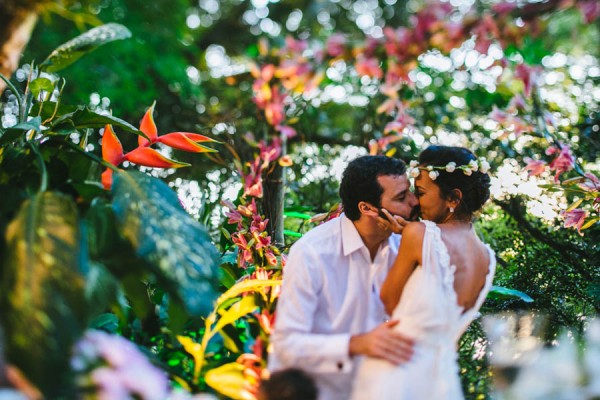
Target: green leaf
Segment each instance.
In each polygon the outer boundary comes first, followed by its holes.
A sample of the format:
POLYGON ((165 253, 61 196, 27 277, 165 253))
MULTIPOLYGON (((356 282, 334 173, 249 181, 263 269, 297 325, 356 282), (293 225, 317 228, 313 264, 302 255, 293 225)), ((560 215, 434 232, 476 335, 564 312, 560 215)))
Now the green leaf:
POLYGON ((78 59, 85 54, 95 49, 99 46, 117 40, 125 39, 131 37, 131 33, 125 26, 114 23, 110 23, 92 29, 72 39, 55 49, 40 66, 41 69, 50 72, 56 72, 66 67, 78 59))
POLYGON ((40 77, 35 79, 31 82, 29 86, 34 98, 38 98, 38 97, 42 91, 51 92, 54 90, 54 84, 51 80, 47 78, 42 78, 40 77))
POLYGON ((182 207, 175 192, 159 179, 139 172, 120 171, 114 175, 112 208, 115 214, 118 228, 122 236, 130 242, 138 256, 148 262, 159 283, 164 284, 167 291, 184 304, 186 311, 195 316, 207 314, 212 310, 212 305, 218 285, 218 253, 209 235, 204 227, 188 215, 182 207))
POLYGON ((308 220, 313 217, 311 215, 294 211, 287 211, 283 214, 287 217, 297 218, 301 219, 308 220))
POLYGON ((530 296, 525 293, 518 290, 499 286, 493 286, 488 294, 488 298, 493 299, 512 299, 516 298, 528 303, 530 303, 534 301, 530 296))
POLYGON ((19 367, 35 386, 39 387, 48 398, 57 398, 68 389, 69 350, 81 334, 86 324, 86 314, 84 296, 84 280, 78 271, 87 269, 85 242, 81 238, 76 205, 70 197, 57 193, 43 192, 24 202, 19 211, 6 230, 7 247, 0 281, 1 323, 6 333, 8 358, 19 367))
POLYGON ((146 137, 141 131, 122 119, 109 115, 99 114, 91 110, 86 106, 79 106, 74 111, 63 114, 55 118, 49 126, 54 131, 59 131, 70 132, 85 128, 101 128, 108 124, 118 127, 129 132, 146 137))
POLYGON ((36 117, 26 122, 22 122, 18 124, 6 129, 0 138, 0 145, 2 145, 13 142, 15 140, 23 136, 27 131, 33 130, 36 132, 40 132, 41 128, 41 117, 36 117))
POLYGON ((284 230, 284 235, 294 237, 299 237, 297 238, 304 236, 301 233, 285 229, 284 230))

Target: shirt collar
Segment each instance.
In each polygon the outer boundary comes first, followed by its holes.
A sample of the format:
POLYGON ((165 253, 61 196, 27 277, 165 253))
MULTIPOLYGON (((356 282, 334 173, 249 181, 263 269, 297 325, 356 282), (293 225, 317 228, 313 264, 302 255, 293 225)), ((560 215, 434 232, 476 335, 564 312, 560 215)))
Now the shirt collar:
POLYGON ((340 218, 341 218, 340 226, 341 230, 342 244, 344 256, 347 256, 365 246, 365 245, 356 228, 351 220, 343 214, 340 218))

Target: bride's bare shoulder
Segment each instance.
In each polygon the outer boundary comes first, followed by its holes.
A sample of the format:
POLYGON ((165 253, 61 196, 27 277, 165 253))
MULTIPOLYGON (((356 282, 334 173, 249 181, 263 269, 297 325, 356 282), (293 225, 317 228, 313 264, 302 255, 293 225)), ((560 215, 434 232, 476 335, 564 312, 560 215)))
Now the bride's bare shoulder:
POLYGON ((406 225, 403 230, 402 234, 403 238, 412 237, 423 237, 426 229, 426 225, 422 222, 416 221, 415 222, 411 222, 406 225))

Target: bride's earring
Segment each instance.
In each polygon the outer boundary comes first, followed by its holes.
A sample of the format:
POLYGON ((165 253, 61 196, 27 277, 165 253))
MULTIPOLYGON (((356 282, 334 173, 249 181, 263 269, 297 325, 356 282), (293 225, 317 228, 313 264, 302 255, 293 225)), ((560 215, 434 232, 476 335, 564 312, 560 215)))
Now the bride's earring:
POLYGON ((452 207, 449 207, 449 212, 452 213, 455 211, 454 207, 450 206, 452 207))

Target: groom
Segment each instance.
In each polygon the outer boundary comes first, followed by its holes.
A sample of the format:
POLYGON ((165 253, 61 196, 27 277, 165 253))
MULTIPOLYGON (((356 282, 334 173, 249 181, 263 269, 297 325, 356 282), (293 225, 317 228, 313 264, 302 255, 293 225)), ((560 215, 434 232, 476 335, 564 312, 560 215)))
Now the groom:
POLYGON ((363 156, 352 161, 343 173, 340 190, 344 214, 311 230, 292 246, 284 272, 281 295, 279 299, 275 328, 271 341, 273 346, 269 361, 270 371, 291 367, 301 368, 313 375, 319 390, 319 400, 349 399, 357 356, 370 356, 384 359, 395 364, 406 362, 412 355, 412 341, 391 329, 398 321, 386 322, 387 317, 379 297, 380 287, 397 255, 400 237, 392 232, 401 230, 403 223, 416 217, 418 200, 411 191, 404 162, 384 156, 363 156), (392 217, 382 228, 382 220, 379 216, 382 208, 399 217, 392 217))

